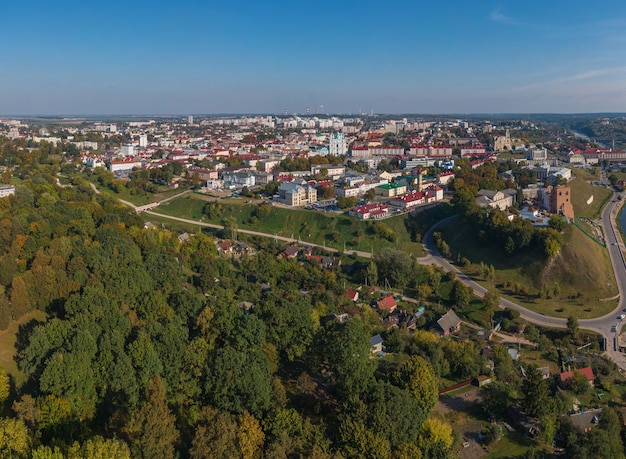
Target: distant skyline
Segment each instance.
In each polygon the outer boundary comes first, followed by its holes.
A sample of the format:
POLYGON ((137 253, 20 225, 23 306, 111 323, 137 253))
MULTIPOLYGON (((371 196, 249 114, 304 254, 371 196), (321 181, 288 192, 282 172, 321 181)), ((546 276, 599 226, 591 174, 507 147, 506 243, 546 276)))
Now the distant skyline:
POLYGON ((459 0, 426 3, 401 0, 388 4, 379 1, 251 2, 111 0, 107 2, 33 0, 3 3, 0 26, 0 115, 24 115, 273 113, 319 111, 326 113, 388 113, 563 113, 626 112, 626 3, 606 0, 555 2, 525 1, 468 2, 459 0))

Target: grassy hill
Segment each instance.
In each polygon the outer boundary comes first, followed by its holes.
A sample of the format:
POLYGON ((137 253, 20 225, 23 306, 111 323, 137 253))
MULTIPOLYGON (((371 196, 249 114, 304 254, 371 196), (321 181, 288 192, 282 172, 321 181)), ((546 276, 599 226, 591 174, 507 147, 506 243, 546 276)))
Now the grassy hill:
POLYGON ((578 229, 570 225, 564 232, 564 244, 559 254, 547 261, 540 251, 534 251, 511 257, 492 246, 480 246, 476 241, 472 228, 461 219, 443 229, 444 236, 454 254, 459 253, 470 260, 472 264, 462 269, 486 286, 496 286, 502 295, 532 310, 552 316, 565 317, 573 314, 580 318, 590 318, 604 315, 616 307, 617 300, 600 301, 617 295, 617 288, 607 250, 591 239, 578 229), (495 281, 491 283, 480 277, 479 266, 481 262, 494 266, 496 272, 495 281), (541 297, 542 290, 549 293, 547 297, 541 297))
POLYGON ((239 228, 253 230, 281 236, 299 238, 304 242, 322 244, 339 249, 352 249, 370 252, 373 248, 375 252, 387 246, 399 249, 416 256, 423 256, 423 245, 411 241, 406 226, 407 215, 401 215, 376 222, 370 221, 363 221, 340 214, 284 208, 273 206, 269 215, 261 219, 255 216, 257 204, 244 202, 240 199, 222 199, 217 201, 221 206, 220 216, 210 220, 202 212, 204 205, 212 199, 196 194, 190 194, 158 207, 157 212, 169 215, 220 224, 224 218, 232 217, 236 219, 239 228), (375 225, 383 225, 393 232, 393 236, 388 239, 379 237, 375 230, 375 225))
POLYGON ((590 173, 581 169, 573 169, 572 170, 574 178, 570 183, 572 198, 572 203, 574 210, 575 216, 583 216, 592 219, 596 219, 600 217, 602 209, 606 203, 610 200, 612 193, 610 188, 598 186, 594 186, 591 182, 599 180, 599 175, 596 173, 590 173), (593 195, 593 202, 587 205, 587 200, 593 195))

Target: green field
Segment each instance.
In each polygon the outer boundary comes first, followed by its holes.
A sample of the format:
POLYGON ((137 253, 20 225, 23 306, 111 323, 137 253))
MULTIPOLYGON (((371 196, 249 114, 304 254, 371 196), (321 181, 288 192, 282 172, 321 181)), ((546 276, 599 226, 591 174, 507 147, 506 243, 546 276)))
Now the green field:
POLYGON ((586 171, 579 169, 572 169, 573 176, 575 177, 570 183, 572 198, 572 203, 574 210, 575 216, 583 216, 592 219, 600 218, 602 209, 611 198, 613 194, 612 189, 605 187, 599 187, 587 182, 600 180, 598 174, 592 174, 586 171), (587 200, 593 195, 593 202, 587 205, 587 200))
POLYGON ((559 254, 547 262, 539 251, 524 253, 511 257, 491 246, 482 246, 477 243, 471 228, 459 220, 441 229, 445 239, 455 254, 459 253, 473 262, 468 268, 460 268, 486 287, 497 287, 501 295, 531 310, 557 317, 567 317, 573 314, 579 318, 589 318, 602 316, 615 308, 618 300, 599 301, 616 296, 617 288, 607 250, 591 239, 580 230, 570 225, 564 232, 565 242, 559 254), (494 266, 496 273, 494 284, 480 277, 479 266, 481 262, 494 266), (548 298, 541 298, 539 294, 543 286, 551 292, 548 298), (505 285, 519 285, 524 291, 516 291, 512 287, 504 288, 505 285))
POLYGON ((16 350, 15 346, 18 330, 20 326, 25 324, 32 320, 41 321, 45 321, 46 317, 46 313, 36 310, 23 315, 17 321, 11 321, 6 329, 0 331, 0 364, 5 370, 7 374, 11 376, 16 386, 20 386, 24 383, 26 378, 18 368, 15 359, 16 350))
POLYGON ((159 201, 180 193, 185 190, 171 188, 166 186, 159 186, 157 193, 136 194, 132 194, 126 187, 122 187, 120 192, 118 193, 106 187, 101 186, 97 183, 92 182, 101 193, 110 195, 115 198, 127 201, 137 206, 140 206, 159 201))
POLYGON ((385 247, 392 247, 417 256, 423 256, 423 244, 412 242, 406 228, 407 214, 386 219, 379 222, 363 221, 342 214, 292 209, 274 206, 265 218, 259 219, 254 215, 258 205, 252 203, 248 204, 240 199, 220 199, 221 211, 219 216, 210 221, 202 211, 205 204, 214 199, 195 194, 189 194, 158 207, 157 213, 212 223, 221 224, 224 218, 235 217, 239 229, 247 229, 285 237, 292 237, 307 242, 323 245, 339 249, 367 251, 378 251, 385 247), (380 238, 375 234, 374 226, 383 224, 394 232, 391 240, 380 238))

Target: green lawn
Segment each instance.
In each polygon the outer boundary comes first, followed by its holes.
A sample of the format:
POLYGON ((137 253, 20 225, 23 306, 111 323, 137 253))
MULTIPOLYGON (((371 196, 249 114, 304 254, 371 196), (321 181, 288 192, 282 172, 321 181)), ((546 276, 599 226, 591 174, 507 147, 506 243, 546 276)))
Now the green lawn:
POLYGON ((600 218, 602 210, 605 205, 611 198, 613 194, 610 188, 594 186, 587 181, 594 181, 599 179, 598 174, 591 174, 586 171, 574 168, 572 171, 574 178, 570 183, 572 198, 572 203, 574 210, 575 216, 583 216, 592 219, 600 218), (587 205, 587 200, 593 195, 593 202, 587 205))
POLYGON ((489 453, 482 458, 489 459, 518 457, 524 454, 528 449, 531 443, 527 436, 517 430, 510 432, 503 428, 503 434, 501 439, 495 443, 490 445, 486 449, 489 453))
POLYGON ((18 387, 22 385, 25 381, 25 375, 18 369, 17 364, 14 358, 16 352, 15 345, 17 337, 17 333, 20 325, 23 325, 34 319, 38 321, 45 321, 46 317, 45 313, 41 311, 35 310, 24 315, 15 321, 11 321, 6 329, 0 331, 0 364, 5 370, 7 374, 11 376, 18 387))
POLYGON ((617 304, 617 300, 599 301, 617 295, 617 289, 607 250, 595 242, 578 229, 570 225, 565 231, 564 236, 565 242, 559 254, 547 262, 539 251, 524 253, 511 257, 492 246, 482 246, 477 243, 472 229, 460 219, 441 229, 445 239, 455 254, 460 253, 471 261, 472 265, 466 268, 460 268, 486 287, 497 287, 501 295, 527 308, 550 316, 563 317, 574 315, 579 318, 591 318, 601 316, 613 310, 617 304), (488 282, 479 276, 479 262, 494 266, 496 272, 495 283, 488 282), (550 298, 540 298, 539 293, 543 285, 550 290, 550 298), (504 285, 516 285, 523 288, 526 292, 516 291, 511 287, 505 289, 504 285))
POLYGON ((91 177, 87 177, 87 180, 91 179, 91 181, 101 193, 109 195, 115 198, 127 201, 137 206, 140 206, 154 202, 160 201, 167 198, 180 193, 185 190, 171 188, 166 186, 158 186, 158 193, 132 194, 127 188, 122 187, 120 192, 118 193, 106 187, 101 186, 91 177))
POLYGON ((204 205, 211 199, 197 194, 189 194, 158 207, 158 212, 163 214, 220 224, 224 218, 235 217, 239 228, 253 230, 281 236, 299 238, 304 242, 310 242, 340 249, 353 249, 370 252, 377 251, 389 246, 417 256, 423 256, 423 245, 410 241, 410 236, 406 228, 406 215, 389 218, 380 222, 362 221, 340 214, 274 207, 268 216, 260 220, 255 216, 256 204, 246 204, 243 199, 221 199, 217 201, 221 204, 221 214, 211 221, 202 212, 204 205), (394 240, 381 239, 375 235, 373 227, 378 224, 385 225, 394 232, 394 240))

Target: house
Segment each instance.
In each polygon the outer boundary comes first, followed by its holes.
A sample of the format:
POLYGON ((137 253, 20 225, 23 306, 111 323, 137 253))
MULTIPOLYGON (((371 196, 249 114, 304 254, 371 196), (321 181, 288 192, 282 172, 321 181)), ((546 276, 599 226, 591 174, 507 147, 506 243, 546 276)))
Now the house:
POLYGON ((378 219, 386 217, 388 214, 388 206, 382 204, 374 203, 369 204, 365 204, 365 205, 353 208, 349 212, 349 216, 355 216, 360 219, 378 219))
POLYGON ((376 307, 379 312, 393 312, 397 308, 397 304, 395 300, 392 295, 387 295, 381 299, 376 302, 376 307))
POLYGON ((477 205, 481 207, 488 207, 497 208, 501 210, 505 210, 513 204, 513 197, 500 191, 486 190, 480 190, 476 199, 477 205))
POLYGON ((563 417, 569 419, 574 426, 584 432, 590 432, 593 427, 597 426, 599 422, 599 418, 603 410, 602 408, 598 408, 578 413, 563 417))
POLYGON ((338 268, 341 264, 341 260, 339 258, 335 257, 321 257, 321 261, 320 261, 322 266, 328 269, 334 269, 338 268))
POLYGON ((559 375, 559 382, 562 387, 566 386, 569 379, 574 376, 575 372, 582 373, 586 378, 590 385, 593 387, 595 378, 594 374, 591 367, 587 367, 577 370, 564 372, 559 375))
POLYGON ((240 255, 249 253, 250 251, 250 247, 246 244, 242 242, 236 242, 232 247, 233 252, 240 255))
POLYGON ((351 289, 346 289, 346 292, 351 301, 356 302, 358 301, 359 296, 359 292, 355 290, 351 289))
POLYGON ((244 301, 242 301, 238 303, 238 307, 245 311, 248 311, 254 307, 254 304, 250 302, 244 301))
POLYGON ((507 416, 512 423, 522 429, 525 433, 531 437, 535 437, 536 435, 540 433, 540 422, 536 418, 532 418, 523 411, 520 405, 516 404, 508 407, 506 412, 507 416))
POLYGON ((383 339, 380 334, 378 334, 370 338, 371 352, 374 354, 382 353, 383 351, 383 339))
POLYGON ((218 252, 226 254, 230 254, 232 251, 232 243, 229 241, 222 241, 217 244, 218 248, 218 252))
POLYGON ((341 314, 333 314, 321 317, 320 318, 320 324, 322 327, 326 326, 329 322, 336 321, 342 324, 346 322, 350 317, 347 313, 343 313, 341 314))
POLYGON ((541 373, 543 379, 549 379, 551 374, 550 372, 550 368, 546 366, 547 367, 540 367, 536 369, 541 373))
POLYGON ((415 330, 417 327, 417 318, 424 313, 419 313, 412 314, 406 311, 396 309, 388 315, 383 321, 384 324, 389 325, 393 327, 404 327, 408 330, 415 330))
POLYGON ((461 323, 461 319, 457 316, 453 310, 450 310, 440 318, 437 323, 443 336, 447 336, 459 330, 461 323))
POLYGON ((300 251, 300 248, 296 246, 290 246, 281 253, 281 256, 286 259, 289 259, 297 257, 300 251))
POLYGON ((401 197, 397 197, 390 200, 389 203, 390 205, 398 207, 405 209, 409 209, 414 207, 414 206, 426 204, 426 193, 415 190, 401 197))

